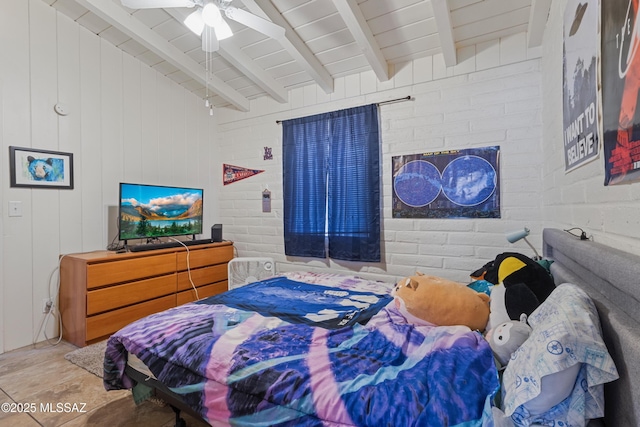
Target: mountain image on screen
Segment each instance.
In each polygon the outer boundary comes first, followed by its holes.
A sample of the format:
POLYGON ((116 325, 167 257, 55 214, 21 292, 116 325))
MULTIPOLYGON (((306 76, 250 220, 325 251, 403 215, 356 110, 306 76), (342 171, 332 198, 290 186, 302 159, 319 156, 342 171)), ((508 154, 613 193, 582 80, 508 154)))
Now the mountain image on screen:
POLYGON ((203 203, 203 189, 185 188, 122 183, 120 187, 119 222, 120 230, 120 240, 161 237, 183 235, 202 234, 203 203))

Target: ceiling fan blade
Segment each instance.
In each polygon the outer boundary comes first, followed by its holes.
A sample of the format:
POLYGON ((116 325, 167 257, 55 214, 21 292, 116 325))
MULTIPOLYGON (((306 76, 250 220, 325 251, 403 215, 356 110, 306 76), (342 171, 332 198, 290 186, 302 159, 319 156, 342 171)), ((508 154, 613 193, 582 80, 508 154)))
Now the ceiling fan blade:
POLYGON ((211 26, 205 25, 204 29, 201 36, 201 44, 202 50, 209 53, 217 51, 219 48, 219 42, 216 36, 215 31, 211 26))
POLYGON ((283 38, 285 34, 285 29, 269 21, 255 15, 244 10, 233 7, 227 7, 224 12, 228 18, 240 23, 261 33, 269 37, 277 40, 283 38))
POLYGON ((134 9, 162 8, 185 7, 193 7, 197 4, 192 0, 121 0, 122 5, 129 8, 134 9))

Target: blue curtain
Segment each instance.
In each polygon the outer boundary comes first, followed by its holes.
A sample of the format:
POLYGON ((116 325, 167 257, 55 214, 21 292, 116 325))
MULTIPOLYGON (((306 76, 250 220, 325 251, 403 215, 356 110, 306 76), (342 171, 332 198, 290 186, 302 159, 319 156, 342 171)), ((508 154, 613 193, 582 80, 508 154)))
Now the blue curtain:
POLYGON ((301 118, 283 121, 283 159, 284 225, 285 255, 326 258, 325 238, 328 243, 329 257, 342 260, 373 262, 380 262, 380 148, 377 104, 364 106, 301 118))

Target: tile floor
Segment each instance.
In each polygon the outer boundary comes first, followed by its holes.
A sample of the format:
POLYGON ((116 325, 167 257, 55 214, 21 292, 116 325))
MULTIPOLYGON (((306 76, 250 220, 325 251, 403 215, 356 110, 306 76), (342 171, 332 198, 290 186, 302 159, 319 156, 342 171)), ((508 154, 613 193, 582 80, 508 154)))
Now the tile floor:
MULTIPOLYGON (((0 427, 9 427, 76 427, 81 426, 116 427, 172 427, 175 423, 175 415, 169 406, 164 406, 148 401, 136 406, 129 391, 125 390, 106 392, 103 386, 102 379, 71 363, 64 358, 65 354, 77 348, 73 345, 63 341, 56 346, 49 346, 46 342, 5 353, 0 355, 0 403, 3 409, 0 413, 0 427), (6 412, 6 403, 27 404, 27 409, 36 409, 30 413, 14 413, 6 412)), ((201 427, 208 426, 184 413, 183 417, 189 427, 201 427)))

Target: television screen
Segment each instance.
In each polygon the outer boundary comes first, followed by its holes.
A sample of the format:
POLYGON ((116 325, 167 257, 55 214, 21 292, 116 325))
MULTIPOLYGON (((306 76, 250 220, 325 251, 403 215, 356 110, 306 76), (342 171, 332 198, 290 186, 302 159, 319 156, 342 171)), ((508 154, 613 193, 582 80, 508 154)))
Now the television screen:
POLYGON ((120 183, 119 220, 119 240, 153 238, 171 236, 202 234, 203 217, 203 189, 124 183, 120 183))

